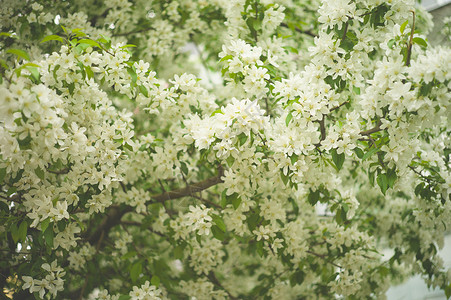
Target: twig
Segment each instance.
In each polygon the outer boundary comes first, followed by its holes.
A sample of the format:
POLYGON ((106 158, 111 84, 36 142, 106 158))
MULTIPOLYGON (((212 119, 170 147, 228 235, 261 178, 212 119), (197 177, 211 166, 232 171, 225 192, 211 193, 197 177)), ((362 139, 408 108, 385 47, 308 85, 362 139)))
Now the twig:
POLYGON ((127 191, 125 186, 123 182, 121 181, 119 182, 124 193, 128 192, 127 191))
MULTIPOLYGON (((317 37, 317 35, 312 32, 308 30, 303 30, 297 27, 294 27, 295 31, 299 33, 308 35, 312 37, 317 37)), ((285 23, 281 23, 280 26, 287 28, 289 28, 289 26, 285 23)))
POLYGON ((271 116, 271 109, 268 102, 268 97, 265 97, 266 112, 268 116, 271 116))
POLYGON ((345 105, 349 103, 349 101, 346 101, 337 106, 332 108, 331 110, 330 108, 330 112, 332 112, 339 109, 340 108, 345 105))
POLYGON ((410 66, 411 52, 412 52, 413 38, 415 27, 415 11, 411 10, 409 11, 412 12, 413 16, 412 27, 410 35, 409 43, 408 45, 406 59, 406 66, 410 66))
POLYGON ((60 175, 61 174, 65 174, 69 173, 70 169, 71 168, 63 168, 65 169, 57 170, 53 170, 47 169, 48 172, 54 174, 60 175))
POLYGON ((349 24, 349 19, 345 24, 344 30, 341 40, 344 41, 346 37, 347 32, 349 24))
POLYGON ((306 252, 322 259, 334 266, 339 268, 343 268, 341 266, 327 259, 325 255, 323 255, 313 252, 309 250, 306 251, 306 252))
POLYGON ((324 140, 325 140, 326 136, 325 121, 325 117, 323 114, 323 118, 319 121, 320 126, 321 136, 320 142, 324 140))
POLYGON ((362 131, 358 134, 363 135, 369 136, 371 134, 382 130, 381 127, 382 123, 379 119, 379 121, 375 127, 365 131, 362 131))
POLYGON ((190 195, 194 198, 195 198, 205 203, 205 204, 209 204, 211 206, 215 206, 213 207, 219 208, 221 209, 222 207, 218 204, 211 201, 203 198, 194 194, 190 195))

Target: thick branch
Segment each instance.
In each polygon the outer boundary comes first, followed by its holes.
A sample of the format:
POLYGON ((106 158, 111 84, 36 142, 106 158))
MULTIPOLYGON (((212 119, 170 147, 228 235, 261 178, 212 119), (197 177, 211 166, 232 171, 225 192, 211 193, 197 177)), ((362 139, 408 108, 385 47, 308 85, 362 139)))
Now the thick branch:
POLYGON ((128 207, 121 209, 118 207, 110 207, 110 208, 107 215, 103 220, 99 226, 97 228, 87 239, 88 242, 93 245, 94 244, 99 240, 103 233, 104 234, 108 234, 111 228, 118 224, 125 213, 132 211, 132 207, 128 207))
MULTIPOLYGON (((158 195, 152 196, 151 197, 154 201, 159 202, 163 202, 168 200, 172 200, 191 195, 193 193, 199 192, 224 181, 220 178, 223 176, 223 170, 220 166, 218 170, 218 175, 197 183, 193 183, 183 188, 167 192, 164 192, 158 195)), ((107 215, 101 223, 93 233, 88 236, 87 241, 93 244, 98 241, 103 231, 106 235, 111 228, 120 223, 123 215, 128 212, 132 211, 131 207, 120 208, 118 207, 110 207, 107 215)), ((146 204, 153 203, 150 202, 146 204)))
POLYGON ((224 175, 221 167, 218 175, 197 183, 193 183, 183 188, 182 188, 167 192, 164 192, 158 195, 152 196, 153 201, 159 202, 163 202, 169 200, 173 200, 187 196, 189 196, 193 194, 204 190, 219 183, 221 183, 224 181, 220 178, 224 175))

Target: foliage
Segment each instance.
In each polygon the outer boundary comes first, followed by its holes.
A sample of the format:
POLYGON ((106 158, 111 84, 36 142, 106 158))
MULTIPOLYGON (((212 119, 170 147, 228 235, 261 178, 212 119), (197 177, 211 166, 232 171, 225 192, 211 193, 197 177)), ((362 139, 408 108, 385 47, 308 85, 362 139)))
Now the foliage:
POLYGON ((437 253, 451 224, 450 116, 451 48, 430 45, 425 37, 431 26, 427 14, 408 0, 379 1, 355 0, 324 1, 310 0, 288 1, 255 0, 177 1, 114 0, 96 1, 3 1, 0 10, 0 253, 0 281, 3 292, 11 298, 80 299, 305 299, 380 299, 395 280, 420 273, 430 287, 440 287, 451 297, 450 275, 437 253), (381 255, 389 247, 394 255, 381 255))

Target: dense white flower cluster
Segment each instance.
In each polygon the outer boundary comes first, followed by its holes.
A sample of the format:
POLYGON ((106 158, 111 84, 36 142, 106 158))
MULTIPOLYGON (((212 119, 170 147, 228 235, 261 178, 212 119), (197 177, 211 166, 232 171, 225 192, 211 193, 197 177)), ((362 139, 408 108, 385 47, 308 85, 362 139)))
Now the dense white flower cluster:
POLYGON ((30 293, 38 292, 40 298, 43 298, 47 291, 55 298, 58 292, 63 290, 64 281, 62 278, 66 273, 63 268, 59 267, 56 260, 51 263, 52 264, 45 263, 40 266, 48 274, 42 279, 38 280, 33 278, 29 276, 23 276, 22 279, 24 282, 23 289, 29 289, 30 293))
POLYGON ((154 0, 62 1, 49 8, 45 1, 35 0, 18 5, 17 1, 4 0, 0 9, 0 244, 2 273, 7 279, 4 284, 14 297, 66 298, 115 299, 246 299, 252 297, 283 299, 382 298, 393 280, 412 273, 423 274, 430 286, 441 288, 451 297, 449 274, 437 252, 443 246, 444 234, 451 224, 450 128, 451 48, 428 44, 426 36, 431 26, 430 17, 410 0, 374 1, 287 1, 259 0, 172 1, 154 0), (381 247, 392 247, 394 254, 386 259, 379 254, 381 247))

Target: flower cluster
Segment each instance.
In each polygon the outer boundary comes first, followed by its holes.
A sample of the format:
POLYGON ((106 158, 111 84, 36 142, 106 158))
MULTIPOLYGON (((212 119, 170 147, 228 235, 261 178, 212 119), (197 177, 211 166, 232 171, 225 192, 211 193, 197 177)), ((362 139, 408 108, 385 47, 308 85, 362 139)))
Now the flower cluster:
POLYGON ((394 279, 412 274, 422 274, 429 286, 443 289, 451 297, 449 270, 438 254, 451 223, 451 187, 449 109, 451 54, 450 46, 430 44, 426 38, 431 28, 430 16, 410 0, 372 1, 328 1, 314 0, 288 1, 258 0, 174 1, 154 0, 61 1, 49 7, 45 0, 18 1, 4 0, 0 9, 0 242, 2 276, 6 277, 5 288, 14 297, 62 298, 115 299, 213 299, 262 298, 289 299, 382 298, 394 279), (387 258, 379 254, 385 246, 394 252, 387 258))

